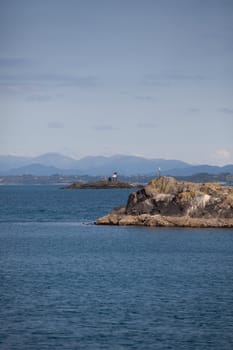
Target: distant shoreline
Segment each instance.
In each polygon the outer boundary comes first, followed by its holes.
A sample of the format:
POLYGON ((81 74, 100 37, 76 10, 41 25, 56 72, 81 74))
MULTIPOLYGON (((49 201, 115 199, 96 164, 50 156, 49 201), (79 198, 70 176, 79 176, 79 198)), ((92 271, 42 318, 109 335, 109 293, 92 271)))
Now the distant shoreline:
MULTIPOLYGON (((67 175, 57 174, 48 176, 44 175, 38 176, 40 175, 25 174, 27 175, 5 175, 0 176, 0 186, 3 185, 55 185, 68 186, 76 182, 81 182, 82 184, 89 183, 94 183, 98 181, 104 181, 103 176, 79 175, 67 175)), ((201 173, 188 176, 176 176, 175 179, 182 181, 188 181, 196 183, 217 182, 223 185, 233 186, 233 174, 227 173, 215 174, 201 173)), ((128 176, 121 175, 119 178, 119 182, 144 185, 151 181, 155 177, 152 175, 134 175, 128 176)))

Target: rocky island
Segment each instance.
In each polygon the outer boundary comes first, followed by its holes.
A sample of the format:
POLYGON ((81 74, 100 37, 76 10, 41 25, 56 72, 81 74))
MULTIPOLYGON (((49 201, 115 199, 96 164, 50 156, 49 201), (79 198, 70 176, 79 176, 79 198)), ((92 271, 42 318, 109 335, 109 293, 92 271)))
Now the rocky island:
POLYGON ((143 187, 138 184, 133 184, 125 182, 115 181, 101 180, 97 180, 99 181, 85 183, 81 182, 75 182, 64 188, 67 189, 127 189, 143 187))
POLYGON ((160 177, 153 180, 147 185, 136 192, 130 194, 126 206, 122 206, 114 209, 107 215, 95 221, 97 225, 130 225, 153 226, 163 226, 167 227, 171 226, 184 227, 233 227, 233 187, 227 186, 222 186, 217 183, 205 183, 201 184, 189 182, 180 182, 172 177, 160 177))

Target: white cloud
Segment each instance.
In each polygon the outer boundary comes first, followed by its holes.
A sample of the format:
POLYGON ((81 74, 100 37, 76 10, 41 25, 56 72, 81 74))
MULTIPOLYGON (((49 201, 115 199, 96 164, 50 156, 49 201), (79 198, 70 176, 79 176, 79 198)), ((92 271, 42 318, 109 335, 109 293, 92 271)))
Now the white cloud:
POLYGON ((59 129, 64 128, 64 124, 58 121, 52 121, 48 123, 48 127, 52 129, 59 129))
POLYGON ((159 126, 155 123, 149 123, 151 122, 146 123, 148 122, 144 122, 142 123, 138 123, 137 126, 138 128, 151 129, 157 128, 159 126))
POLYGON ((98 131, 108 131, 115 130, 119 129, 109 124, 101 124, 99 125, 95 125, 91 128, 98 131))
POLYGON ((232 108, 224 107, 225 108, 221 108, 220 111, 226 114, 233 115, 233 109, 232 108))
POLYGON ((189 109, 188 107, 188 112, 192 113, 196 113, 200 112, 200 108, 194 107, 190 107, 189 109))
POLYGON ((220 149, 218 150, 214 153, 213 158, 217 163, 225 165, 226 164, 230 161, 231 157, 231 154, 229 150, 225 149, 220 149))
POLYGON ((28 96, 27 100, 30 101, 45 102, 50 101, 52 97, 50 95, 44 94, 34 94, 29 96, 28 96))
POLYGON ((151 96, 147 95, 143 96, 145 95, 136 95, 138 96, 134 96, 134 99, 142 101, 153 101, 154 98, 151 96))

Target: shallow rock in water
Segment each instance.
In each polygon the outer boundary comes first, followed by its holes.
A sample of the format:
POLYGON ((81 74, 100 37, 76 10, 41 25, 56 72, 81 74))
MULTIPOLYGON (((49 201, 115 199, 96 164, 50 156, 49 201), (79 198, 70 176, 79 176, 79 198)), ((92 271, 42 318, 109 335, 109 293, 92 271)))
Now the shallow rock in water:
POLYGON ((233 227, 233 187, 228 187, 222 186, 217 183, 208 183, 200 184, 188 182, 180 182, 172 177, 161 177, 151 181, 148 185, 134 193, 130 194, 126 206, 114 209, 111 213, 97 220, 95 224, 118 225, 132 225, 155 226, 169 226, 192 227, 233 227))
POLYGON ((138 188, 142 187, 141 185, 137 184, 131 184, 131 183, 115 181, 99 180, 100 181, 86 183, 78 182, 80 181, 76 182, 64 188, 65 189, 125 189, 138 188))

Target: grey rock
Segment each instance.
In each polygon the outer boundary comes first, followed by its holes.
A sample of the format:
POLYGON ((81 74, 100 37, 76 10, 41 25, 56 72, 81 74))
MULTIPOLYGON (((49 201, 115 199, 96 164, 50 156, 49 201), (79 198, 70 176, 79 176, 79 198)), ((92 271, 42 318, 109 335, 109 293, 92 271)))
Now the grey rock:
POLYGON ((233 227, 233 187, 220 186, 218 183, 208 183, 200 184, 188 182, 178 182, 175 178, 169 177, 161 177, 151 181, 148 185, 134 193, 130 194, 126 206, 115 209, 109 214, 103 218, 98 219, 95 223, 99 224, 132 225, 157 226, 215 227, 233 227))

